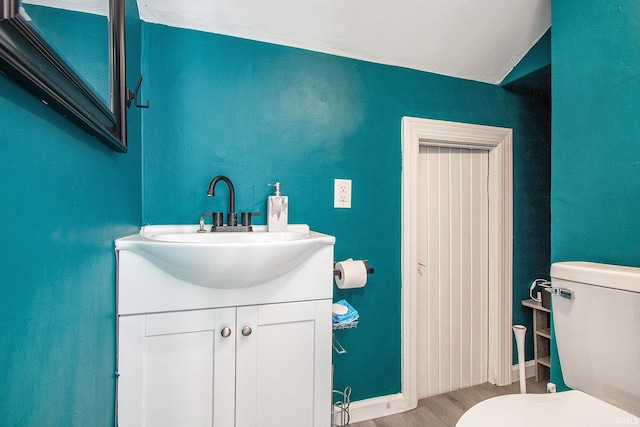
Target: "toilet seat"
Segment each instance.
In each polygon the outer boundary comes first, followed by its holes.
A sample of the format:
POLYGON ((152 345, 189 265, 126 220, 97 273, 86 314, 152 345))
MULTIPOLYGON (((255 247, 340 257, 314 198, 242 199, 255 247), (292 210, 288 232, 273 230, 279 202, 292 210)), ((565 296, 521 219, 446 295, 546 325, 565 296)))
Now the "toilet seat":
POLYGON ((465 412, 455 427, 503 427, 576 426, 591 426, 595 427, 640 424, 640 417, 634 415, 580 391, 572 390, 564 392, 545 394, 515 394, 496 397, 480 402, 465 412))

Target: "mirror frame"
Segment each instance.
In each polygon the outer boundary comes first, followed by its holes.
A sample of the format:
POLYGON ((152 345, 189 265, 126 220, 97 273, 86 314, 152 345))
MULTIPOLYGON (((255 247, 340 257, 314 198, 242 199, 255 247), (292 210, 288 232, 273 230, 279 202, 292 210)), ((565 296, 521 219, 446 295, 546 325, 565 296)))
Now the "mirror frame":
POLYGON ((126 104, 127 100, 125 58, 125 9, 124 0, 109 0, 109 19, 111 90, 111 106, 107 105, 55 51, 19 12, 21 0, 0 0, 0 72, 4 74, 31 92, 45 103, 53 108, 114 150, 120 152, 127 152, 126 104))

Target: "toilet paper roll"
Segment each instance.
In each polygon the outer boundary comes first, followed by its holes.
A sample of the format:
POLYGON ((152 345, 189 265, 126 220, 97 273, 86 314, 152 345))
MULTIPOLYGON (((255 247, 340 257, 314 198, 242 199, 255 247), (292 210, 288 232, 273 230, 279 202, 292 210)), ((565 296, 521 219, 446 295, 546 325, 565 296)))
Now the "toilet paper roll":
POLYGON ((336 268, 341 274, 335 278, 338 288, 343 289, 359 288, 364 287, 367 281, 367 268, 364 262, 360 260, 351 260, 351 259, 336 263, 336 268))

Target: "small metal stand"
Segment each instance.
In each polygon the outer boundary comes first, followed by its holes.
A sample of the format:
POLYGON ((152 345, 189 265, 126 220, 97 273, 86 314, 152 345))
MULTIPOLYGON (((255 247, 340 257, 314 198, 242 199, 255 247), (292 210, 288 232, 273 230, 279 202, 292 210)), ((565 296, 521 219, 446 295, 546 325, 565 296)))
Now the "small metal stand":
POLYGON ((343 391, 333 390, 333 399, 335 399, 334 403, 332 403, 331 420, 331 427, 345 427, 349 426, 350 420, 350 416, 349 409, 350 401, 351 387, 346 387, 343 391))
MULTIPOLYGON (((334 403, 332 403, 331 420, 331 427, 348 427, 350 422, 350 416, 349 409, 350 403, 351 387, 347 386, 344 391, 332 390, 334 403)), ((337 339, 334 331, 339 330, 356 328, 358 324, 358 319, 350 322, 339 323, 333 324, 332 342, 333 348, 337 354, 344 354, 348 352, 346 350, 337 339)), ((367 274, 374 274, 374 269, 370 267, 367 260, 363 260, 367 274)), ((339 279, 341 278, 341 274, 340 270, 336 269, 334 264, 334 275, 339 279)))

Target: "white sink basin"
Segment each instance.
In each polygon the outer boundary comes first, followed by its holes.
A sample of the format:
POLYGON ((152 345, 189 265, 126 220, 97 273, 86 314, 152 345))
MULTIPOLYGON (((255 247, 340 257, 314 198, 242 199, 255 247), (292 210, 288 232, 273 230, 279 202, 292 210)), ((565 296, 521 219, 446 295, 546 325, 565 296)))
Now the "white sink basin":
POLYGON ((266 232, 266 226, 253 226, 254 232, 217 232, 197 233, 199 225, 153 225, 143 227, 139 234, 116 240, 116 249, 122 251, 130 251, 142 256, 159 268, 179 279, 198 285, 213 288, 243 288, 266 283, 289 272, 294 269, 323 246, 335 244, 335 237, 311 231, 306 225, 289 225, 287 232, 266 232))
POLYGON ((186 243, 203 244, 231 244, 276 242, 305 239, 309 236, 309 232, 280 232, 276 233, 260 232, 212 232, 200 233, 189 230, 190 231, 179 233, 174 232, 168 233, 149 234, 147 237, 152 240, 162 242, 186 243))

